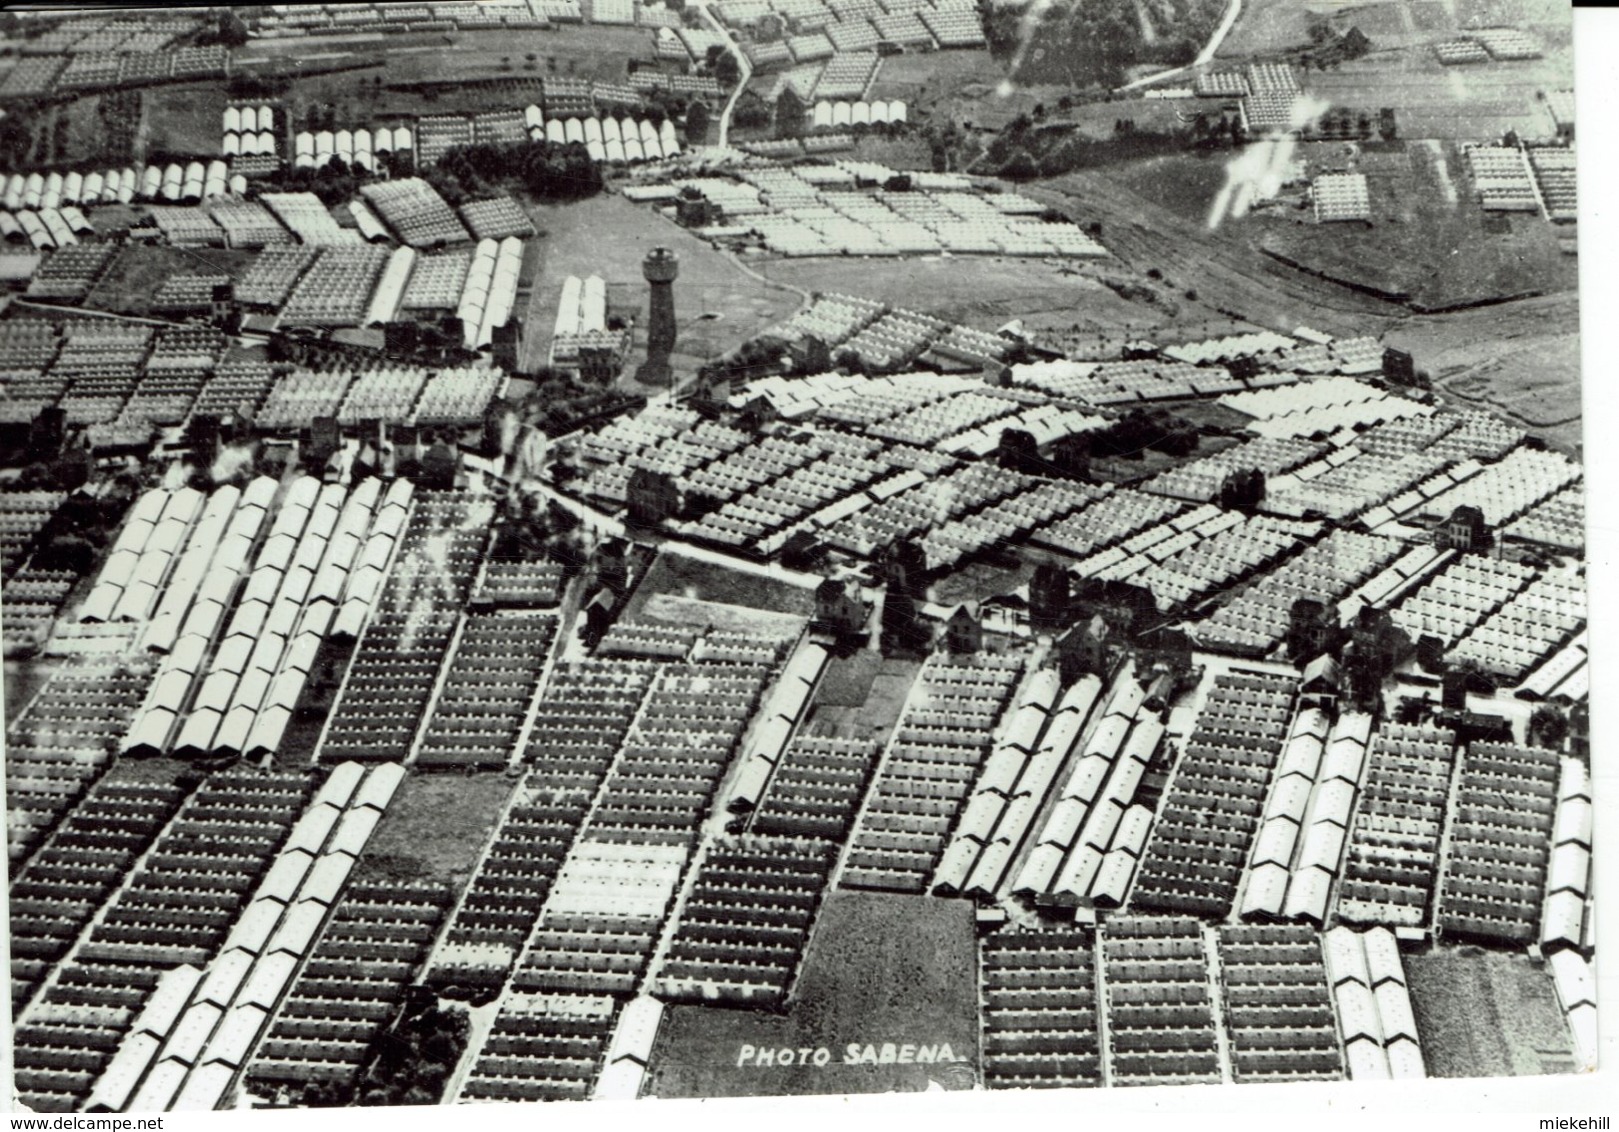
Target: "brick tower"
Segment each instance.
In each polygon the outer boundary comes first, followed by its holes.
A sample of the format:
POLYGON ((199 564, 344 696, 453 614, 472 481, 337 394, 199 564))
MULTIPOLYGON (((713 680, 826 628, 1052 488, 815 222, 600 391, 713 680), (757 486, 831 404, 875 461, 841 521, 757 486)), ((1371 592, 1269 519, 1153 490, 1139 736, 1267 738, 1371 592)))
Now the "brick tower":
POLYGON ((639 382, 650 385, 672 385, 672 372, 669 359, 675 342, 676 334, 673 283, 678 275, 678 257, 670 248, 654 247, 643 260, 643 273, 650 286, 647 358, 636 375, 639 382))

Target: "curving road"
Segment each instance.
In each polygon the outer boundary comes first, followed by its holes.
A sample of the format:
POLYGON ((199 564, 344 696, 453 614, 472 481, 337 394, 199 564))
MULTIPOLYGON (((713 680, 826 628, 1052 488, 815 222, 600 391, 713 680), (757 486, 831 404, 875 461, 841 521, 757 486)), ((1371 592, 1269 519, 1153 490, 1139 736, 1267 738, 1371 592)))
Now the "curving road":
POLYGON ((1181 74, 1211 61, 1241 13, 1242 0, 1230 0, 1221 22, 1216 28, 1208 41, 1192 63, 1155 73, 1133 81, 1119 88, 1120 92, 1133 90, 1181 74))
POLYGON ((706 0, 692 0, 705 19, 724 40, 730 52, 737 60, 740 70, 740 78, 733 88, 721 113, 717 144, 720 149, 728 146, 728 132, 731 118, 738 99, 752 77, 752 66, 746 55, 738 46, 723 23, 711 11, 706 0))

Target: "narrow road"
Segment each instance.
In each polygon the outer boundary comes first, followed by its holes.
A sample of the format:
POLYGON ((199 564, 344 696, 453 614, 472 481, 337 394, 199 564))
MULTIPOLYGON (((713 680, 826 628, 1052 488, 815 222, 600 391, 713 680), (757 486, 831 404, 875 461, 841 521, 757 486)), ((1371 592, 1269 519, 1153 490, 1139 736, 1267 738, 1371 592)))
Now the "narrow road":
POLYGON ((1133 81, 1121 87, 1119 91, 1129 91, 1176 76, 1211 61, 1238 18, 1242 5, 1242 0, 1230 0, 1221 22, 1216 28, 1208 41, 1192 63, 1155 73, 1133 81))
MULTIPOLYGON (((658 550, 733 570, 781 582, 803 589, 815 589, 824 579, 818 575, 791 570, 774 563, 766 563, 728 554, 661 534, 654 544, 658 550)), ((624 522, 544 483, 536 483, 537 488, 549 499, 575 514, 593 531, 601 534, 631 538, 624 522)))
POLYGON ((736 43, 723 23, 713 14, 708 5, 708 0, 693 0, 715 32, 723 38, 730 52, 737 60, 740 70, 740 78, 733 88, 721 114, 717 144, 722 149, 728 147, 728 132, 731 118, 738 99, 752 77, 752 64, 736 43))

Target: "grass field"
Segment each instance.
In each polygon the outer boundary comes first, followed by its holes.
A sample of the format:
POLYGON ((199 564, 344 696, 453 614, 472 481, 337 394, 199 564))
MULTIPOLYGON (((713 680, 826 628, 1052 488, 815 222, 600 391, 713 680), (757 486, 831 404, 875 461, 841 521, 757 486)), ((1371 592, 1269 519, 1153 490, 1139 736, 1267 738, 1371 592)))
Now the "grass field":
POLYGON ((210 248, 193 249, 151 245, 130 244, 118 253, 108 270, 92 290, 84 305, 93 309, 143 316, 150 313, 152 297, 160 284, 171 275, 225 273, 233 277, 246 269, 257 256, 256 252, 210 248))
POLYGON ((228 99, 221 83, 150 88, 145 92, 143 120, 140 140, 147 155, 164 154, 217 155, 222 152, 222 115, 228 99))
POLYGON ((1149 325, 1159 319, 1154 309, 1120 300, 1086 275, 1048 264, 1037 258, 975 256, 934 256, 903 260, 882 258, 857 262, 842 258, 787 259, 762 261, 756 265, 764 276, 810 291, 836 291, 867 297, 991 331, 1013 318, 1023 318, 1032 325, 1149 325))
POLYGON ((824 737, 859 738, 882 741, 889 735, 898 719, 920 667, 917 661, 883 657, 875 650, 862 650, 845 657, 834 657, 828 665, 805 725, 808 734, 824 737))
MULTIPOLYGON (((1395 154, 1367 154, 1354 164, 1367 174, 1372 206, 1371 224, 1317 224, 1306 210, 1275 210, 1256 216, 1244 226, 1266 247, 1330 277, 1392 293, 1408 294, 1417 309, 1441 309, 1463 303, 1574 289, 1577 285, 1577 260, 1560 252, 1557 228, 1537 214, 1515 214, 1505 221, 1506 231, 1485 230, 1485 217, 1465 184, 1463 156, 1443 145, 1436 155, 1430 146, 1415 146, 1402 167, 1395 154), (1441 180, 1448 179, 1457 199, 1449 200, 1441 180)), ((1343 149, 1322 144, 1311 150, 1343 149)))
MULTIPOLYGON (((553 74, 609 81, 623 81, 629 59, 650 59, 655 55, 652 33, 646 28, 596 26, 541 29, 507 29, 394 36, 323 37, 319 42, 321 62, 341 62, 344 55, 358 61, 382 51, 387 57, 386 67, 345 72, 338 79, 352 85, 359 76, 381 70, 387 83, 446 82, 553 74), (527 54, 536 55, 531 69, 527 54)), ((236 66, 249 69, 264 63, 278 66, 308 56, 314 41, 290 39, 255 42, 236 66)), ((306 78, 298 80, 299 96, 312 97, 314 93, 305 89, 306 78)), ((478 108, 488 108, 487 99, 478 108)))
POLYGON ((1429 371, 1444 398, 1464 408, 1488 407, 1518 421, 1562 451, 1577 455, 1582 449, 1579 308, 1577 295, 1569 291, 1543 297, 1436 316, 1416 317, 1392 330, 1386 338, 1389 345, 1410 351, 1418 367, 1429 371))
POLYGON ((500 773, 409 775, 404 781, 367 846, 355 875, 360 878, 406 879, 441 883, 456 892, 469 881, 475 862, 516 782, 500 773))
POLYGON ((60 661, 42 658, 23 660, 8 660, 4 662, 2 688, 4 700, 5 722, 9 726, 60 666, 60 661))
POLYGON ((805 620, 802 616, 692 598, 666 593, 656 593, 649 598, 639 612, 640 619, 682 626, 698 626, 725 631, 744 632, 768 638, 792 639, 804 629, 805 620))
POLYGON ((1395 108, 1401 137, 1467 141, 1494 140, 1513 129, 1526 139, 1552 135, 1553 123, 1537 96, 1540 91, 1571 86, 1571 61, 1566 51, 1555 51, 1538 60, 1488 63, 1468 66, 1443 66, 1425 45, 1394 51, 1378 51, 1328 72, 1311 71, 1299 76, 1306 91, 1337 106, 1356 108, 1395 108))
POLYGON ((1226 165, 1232 154, 1226 152, 1176 154, 1146 159, 1108 168, 1106 174, 1135 196, 1164 208, 1191 222, 1206 224, 1214 198, 1227 181, 1226 165))
POLYGON ((122 783, 162 784, 167 785, 178 781, 187 774, 198 776, 197 768, 188 761, 166 756, 162 757, 139 759, 121 758, 113 763, 106 774, 110 781, 122 783))
POLYGON ((825 901, 785 1016, 688 1006, 669 1007, 652 1056, 646 1094, 665 1098, 921 1091, 932 1081, 955 1086, 978 1062, 977 980, 972 904, 924 897, 835 892, 825 901), (939 1055, 948 1043, 947 1064, 898 1064, 905 1046, 928 1046, 939 1055), (745 1048, 795 1051, 791 1067, 757 1066, 745 1048), (886 1043, 892 1064, 859 1063, 870 1045, 872 1061, 882 1059, 886 1043), (826 1053, 810 1055, 810 1065, 796 1065, 798 1049, 826 1053))
POLYGON ((937 112, 989 96, 1005 76, 1005 68, 983 48, 890 56, 884 59, 868 95, 873 99, 900 99, 906 102, 908 111, 937 112))
POLYGON ((613 195, 602 195, 572 204, 531 206, 530 212, 541 233, 540 256, 525 322, 525 367, 542 366, 549 351, 558 303, 566 276, 599 274, 607 281, 611 295, 615 285, 634 297, 630 312, 636 317, 635 344, 624 382, 635 389, 633 370, 645 357, 647 288, 641 271, 642 258, 655 246, 669 246, 680 256, 680 276, 674 287, 678 339, 673 360, 678 377, 689 378, 698 366, 792 315, 800 306, 799 296, 787 289, 759 282, 711 246, 647 208, 613 195))
POLYGON ((1216 54, 1221 62, 1275 54, 1309 44, 1308 30, 1312 14, 1330 18, 1339 32, 1357 26, 1378 49, 1424 43, 1464 29, 1503 26, 1531 28, 1551 46, 1566 46, 1569 32, 1568 7, 1553 0, 1403 0, 1368 4, 1353 0, 1244 0, 1242 12, 1216 54))
POLYGON ((929 599, 938 604, 950 606, 969 601, 982 601, 994 596, 1006 594, 1029 582, 1034 574, 1033 564, 1020 559, 1016 569, 984 562, 974 562, 953 571, 941 578, 930 587, 929 599))
POLYGON ((1406 976, 1430 1077, 1515 1076, 1570 1072, 1573 1066, 1571 1038, 1558 1005, 1549 972, 1522 955, 1488 951, 1477 947, 1440 948, 1430 953, 1405 957, 1406 976))
POLYGON ((660 553, 620 619, 640 617, 655 595, 666 595, 807 618, 814 613, 814 591, 769 578, 670 553, 660 553))

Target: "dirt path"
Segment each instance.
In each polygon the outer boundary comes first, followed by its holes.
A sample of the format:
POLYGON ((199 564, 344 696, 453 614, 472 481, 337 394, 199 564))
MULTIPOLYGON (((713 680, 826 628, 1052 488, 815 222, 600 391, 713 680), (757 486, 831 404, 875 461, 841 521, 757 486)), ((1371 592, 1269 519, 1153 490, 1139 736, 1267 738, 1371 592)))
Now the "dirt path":
POLYGON ((1405 306, 1356 292, 1289 268, 1258 251, 1126 191, 1102 173, 1080 172, 1021 190, 1028 196, 1077 208, 1081 221, 1098 220, 1102 223, 1101 243, 1122 261, 1141 274, 1156 269, 1177 286, 1194 287, 1203 302, 1250 323, 1286 333, 1304 323, 1339 336, 1381 334, 1390 324, 1411 314, 1405 306))

